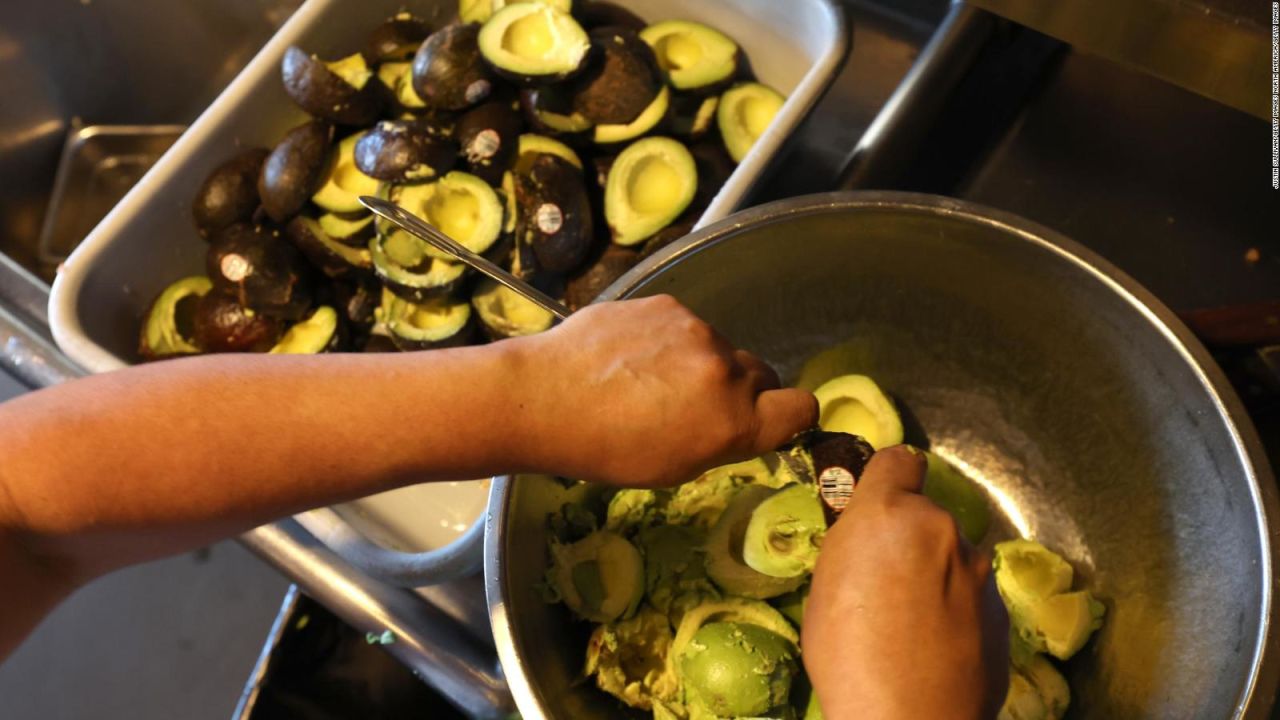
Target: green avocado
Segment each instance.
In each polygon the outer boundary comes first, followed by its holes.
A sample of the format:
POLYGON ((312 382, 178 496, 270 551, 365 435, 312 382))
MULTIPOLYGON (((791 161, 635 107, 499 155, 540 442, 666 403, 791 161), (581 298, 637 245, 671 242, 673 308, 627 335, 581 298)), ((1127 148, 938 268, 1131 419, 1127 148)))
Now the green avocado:
POLYGON ((998 716, 998 720, 1062 720, 1070 703, 1070 689, 1064 677, 1047 659, 1040 655, 1034 655, 1025 666, 1011 666, 1009 690, 998 716))
POLYGON ((212 281, 204 276, 192 276, 178 280, 164 289, 149 309, 140 334, 139 352, 145 359, 152 360, 175 355, 197 354, 201 351, 194 337, 193 318, 198 300, 212 289, 212 281))
POLYGON ((650 137, 635 142, 620 153, 609 170, 605 185, 605 216, 616 243, 626 246, 635 245, 642 242, 675 220, 692 201, 697 185, 697 169, 693 158, 688 149, 677 141, 663 137, 650 137))
POLYGON ((648 603, 678 622, 688 608, 719 597, 719 593, 707 577, 702 547, 706 534, 697 528, 669 525, 661 525, 640 530, 636 540, 645 562, 645 592, 648 603))
POLYGON ((771 604, 798 628, 802 627, 804 615, 807 608, 807 603, 811 586, 807 584, 796 590, 779 596, 770 600, 771 604))
POLYGON ((688 696, 721 717, 760 717, 786 704, 798 666, 798 650, 793 642, 761 626, 742 622, 713 622, 699 628, 679 657, 679 674, 688 696))
POLYGON ((902 443, 903 437, 903 427, 899 416, 892 402, 872 379, 865 375, 850 374, 834 378, 821 385, 814 393, 820 404, 819 426, 824 430, 861 436, 877 450, 902 443))
POLYGON ((578 541, 570 544, 553 543, 551 549, 553 562, 549 574, 549 582, 569 609, 587 621, 606 623, 629 616, 635 612, 643 595, 645 580, 644 562, 637 548, 620 535, 607 531, 597 531, 578 541))
POLYGON ((482 26, 477 41, 481 56, 497 73, 516 82, 529 84, 555 82, 576 74, 585 64, 591 45, 588 35, 570 14, 540 1, 510 4, 496 11, 482 26))
POLYGON ((727 593, 760 599, 774 597, 796 589, 805 581, 803 576, 783 578, 766 575, 748 566, 742 558, 746 530, 754 510, 773 493, 771 489, 757 485, 748 485, 738 491, 719 518, 709 534, 705 547, 707 573, 716 584, 727 593))
POLYGON ((1101 626, 1106 608, 1087 591, 1069 592, 1074 571, 1064 559, 1035 541, 1027 540, 1014 540, 996 544, 993 564, 997 586, 1008 610, 1012 629, 1031 650, 1049 653, 1061 659, 1067 659, 1080 649, 1095 630, 1101 626))
MULTIPOLYGON (((426 221, 449 237, 473 252, 482 255, 492 248, 501 234, 505 213, 503 205, 493 188, 474 175, 460 171, 451 171, 437 181, 420 184, 395 185, 386 193, 391 201, 426 221)), ((455 260, 451 255, 423 243, 427 255, 442 260, 455 260)))
POLYGON ((923 493, 955 518, 963 536, 971 543, 979 544, 987 532, 990 522, 990 511, 986 496, 980 487, 945 460, 933 453, 926 451, 927 467, 923 493))
POLYGON ((732 87, 723 94, 717 109, 717 122, 727 151, 734 162, 741 162, 755 143, 764 133, 785 102, 785 98, 775 90, 759 83, 744 83, 732 87))
POLYGON ((725 597, 699 604, 687 610, 676 627, 676 631, 667 660, 673 665, 700 628, 709 623, 724 622, 746 623, 757 625, 778 635, 799 646, 799 633, 780 612, 763 601, 741 597, 725 597))
POLYGON ((721 86, 734 76, 739 64, 740 52, 736 43, 722 32, 700 23, 682 20, 669 20, 648 26, 639 33, 641 38, 653 48, 658 64, 670 85, 678 90, 705 92, 721 86))
POLYGON ((322 176, 320 187, 311 198, 314 203, 325 210, 336 213, 363 213, 367 211, 359 201, 359 196, 376 194, 380 185, 380 181, 363 173, 356 167, 354 155, 356 145, 365 133, 361 132, 352 135, 341 141, 333 152, 328 165, 322 176))
MULTIPOLYGON (((609 145, 625 142, 637 138, 654 129, 669 114, 671 93, 664 85, 651 102, 630 123, 594 125, 593 139, 596 144, 609 145)), ((580 114, 574 113, 570 118, 582 118, 580 114)))
POLYGON ((586 674, 594 677, 598 687, 632 707, 648 710, 670 703, 676 705, 680 696, 679 680, 666 660, 673 637, 671 626, 666 615, 645 605, 633 617, 596 627, 588 643, 585 670, 586 674))
POLYGON ((664 490, 638 489, 624 489, 618 491, 609 501, 606 512, 605 529, 628 535, 640 529, 660 525, 664 520, 665 505, 670 500, 671 492, 664 490))
POLYGON ((337 312, 332 307, 322 306, 312 312, 310 316, 290 327, 276 344, 269 350, 269 354, 318 354, 331 348, 336 344, 339 328, 337 312))
POLYGON ((815 486, 808 484, 793 484, 774 492, 752 511, 744 534, 743 559, 747 565, 758 572, 774 577, 791 578, 803 576, 812 572, 827 528, 823 508, 815 486))

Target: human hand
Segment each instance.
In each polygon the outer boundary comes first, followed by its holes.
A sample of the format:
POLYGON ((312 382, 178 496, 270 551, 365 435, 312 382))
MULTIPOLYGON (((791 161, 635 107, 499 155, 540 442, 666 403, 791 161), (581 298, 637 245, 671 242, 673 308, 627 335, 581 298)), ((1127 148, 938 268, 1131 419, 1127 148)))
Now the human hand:
POLYGON ((642 299, 598 304, 581 309, 554 330, 518 340, 521 385, 517 407, 530 431, 522 443, 535 469, 623 486, 650 487, 670 486, 687 481, 710 467, 748 458, 776 448, 816 423, 819 408, 811 392, 780 388, 776 372, 755 356, 732 345, 670 295, 642 299))
POLYGON ((826 535, 812 582, 802 634, 803 659, 826 716, 836 718, 987 720, 996 716, 1008 687, 1008 618, 993 581, 989 560, 961 538, 952 517, 920 493, 926 464, 924 455, 904 445, 877 451, 866 468, 848 507, 826 535))

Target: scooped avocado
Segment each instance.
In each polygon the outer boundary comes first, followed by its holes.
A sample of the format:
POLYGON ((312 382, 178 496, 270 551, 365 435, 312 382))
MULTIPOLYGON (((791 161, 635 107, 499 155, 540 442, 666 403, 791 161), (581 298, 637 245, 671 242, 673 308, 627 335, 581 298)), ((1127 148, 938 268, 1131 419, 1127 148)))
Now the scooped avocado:
POLYGON ((759 626, 797 645, 800 641, 799 633, 793 625, 777 610, 761 600, 729 596, 716 600, 709 600, 688 610, 677 626, 668 660, 674 664, 698 631, 707 624, 718 622, 746 623, 759 626))
POLYGON ((230 160, 220 165, 211 172, 197 192, 192 202, 192 214, 200 235, 207 239, 214 233, 234 223, 250 221, 260 202, 257 189, 257 181, 269 152, 261 148, 251 148, 237 154, 230 160))
POLYGON ((661 79, 652 49, 638 37, 635 31, 616 26, 595 29, 589 33, 590 41, 598 50, 599 56, 583 74, 574 81, 571 91, 571 106, 573 110, 594 123, 625 125, 634 121, 653 101, 661 88, 661 79))
POLYGON ((377 192, 380 184, 378 180, 362 172, 355 162, 355 150, 358 144, 368 133, 360 132, 343 139, 334 151, 325 172, 322 177, 320 187, 311 198, 316 205, 329 211, 339 213, 359 213, 367 211, 358 199, 363 195, 372 195, 377 192))
POLYGON ((719 597, 719 593, 707 577, 701 548, 706 534, 697 528, 669 525, 659 525, 641 530, 635 538, 645 562, 645 592, 648 603, 678 622, 688 608, 719 597))
POLYGON ((1009 690, 996 720, 1061 720, 1070 704, 1070 689, 1065 679, 1053 665, 1041 655, 1035 655, 1024 665, 1015 665, 1010 668, 1009 690))
POLYGON ((672 133, 691 142, 704 138, 715 125, 717 111, 719 104, 719 96, 713 95, 704 97, 684 95, 677 95, 672 104, 672 133))
POLYGON ((679 486, 666 506, 667 522, 679 525, 688 525, 708 529, 715 525, 726 508, 742 486, 759 480, 759 470, 764 465, 755 461, 749 461, 715 468, 704 473, 694 480, 679 486))
POLYGON ((671 496, 671 492, 666 490, 636 489, 620 489, 610 500, 607 506, 605 525, 606 529, 625 534, 630 534, 640 529, 657 525, 663 522, 665 517, 665 507, 671 496))
POLYGON ((659 65, 670 85, 678 90, 697 90, 708 92, 730 80, 738 69, 740 51, 736 43, 718 30, 696 22, 681 20, 670 20, 651 25, 640 32, 640 38, 653 48, 659 65))
POLYGON ((923 489, 924 494, 954 517, 963 536, 970 542, 976 544, 982 541, 990 524, 990 511, 985 494, 976 483, 963 475, 952 465, 934 453, 926 452, 927 468, 923 489))
POLYGON ((426 103, 417 93, 413 86, 412 73, 412 62, 385 62, 380 65, 377 72, 377 78, 387 89, 398 106, 399 110, 407 112, 420 110, 427 107, 426 103))
POLYGON ((902 423, 892 402, 869 376, 861 375, 846 375, 829 380, 815 391, 820 407, 819 426, 828 431, 848 433, 862 437, 877 450, 902 443, 903 437, 902 423))
POLYGON ((285 90, 298 106, 313 116, 343 125, 356 126, 368 125, 376 119, 381 109, 380 94, 375 84, 369 82, 374 75, 362 54, 357 53, 333 62, 326 63, 292 45, 286 51, 282 60, 281 71, 285 90))
POLYGON ((456 347, 469 343, 473 336, 474 325, 470 306, 466 303, 454 301, 448 298, 438 298, 419 303, 414 303, 387 292, 383 306, 383 322, 393 342, 398 349, 408 351, 456 347))
POLYGON ((429 106, 446 110, 461 110, 486 100, 493 90, 494 78, 487 65, 480 61, 478 42, 480 27, 474 24, 448 25, 431 34, 419 49, 413 60, 412 75, 414 90, 429 106))
POLYGON ((588 641, 585 670, 586 674, 594 676, 598 687, 632 707, 647 710, 652 708, 655 702, 677 703, 681 695, 678 678, 673 670, 667 667, 666 658, 673 636, 669 620, 664 614, 646 606, 640 608, 633 617, 597 627, 588 641))
MULTIPOLYGON (((476 176, 458 171, 452 171, 439 180, 430 183, 394 186, 389 193, 389 199, 406 210, 420 217, 474 253, 485 254, 496 242, 502 230, 504 211, 502 204, 492 187, 476 176)), ((449 254, 424 244, 428 255, 439 259, 452 260, 449 254)))
POLYGON ((485 277, 477 286, 472 296, 472 302, 484 327, 491 337, 498 339, 536 334, 550 328, 556 318, 551 313, 504 286, 485 277))
POLYGON ((270 316, 252 311, 239 303, 234 297, 214 290, 206 293, 199 298, 194 313, 194 344, 204 352, 264 352, 272 347, 282 334, 283 326, 279 320, 270 316))
POLYGON ((431 257, 424 242, 400 230, 384 235, 377 235, 370 243, 368 252, 373 270, 389 291, 411 302, 422 302, 446 296, 458 289, 467 276, 467 268, 464 264, 431 257))
POLYGON ((1015 540, 996 544, 994 566, 997 586, 1008 609, 1012 629, 1034 651, 1047 652, 1061 659, 1067 659, 1077 652, 1101 624, 1106 608, 1087 591, 1069 592, 1073 574, 1071 566, 1059 556, 1038 543, 1028 540, 1015 540))
POLYGON ((814 486, 807 484, 793 484, 776 491, 752 510, 744 535, 743 560, 747 565, 758 572, 775 577, 788 578, 801 577, 812 572, 827 528, 822 505, 814 486))
POLYGON ((307 258, 327 276, 333 278, 368 272, 372 267, 372 259, 368 248, 350 246, 331 237, 316 219, 303 215, 298 215, 292 219, 286 227, 286 236, 307 258))
POLYGON ((670 90, 664 85, 645 109, 631 122, 623 124, 603 124, 594 126, 593 137, 595 144, 608 145, 626 142, 642 136, 657 127, 667 116, 670 106, 670 90))
POLYGON ((316 354, 330 350, 337 345, 339 336, 339 321, 337 312, 332 307, 322 306, 313 311, 310 316, 289 328, 275 345, 269 350, 269 354, 316 354))
POLYGON ((783 578, 766 575, 748 566, 742 558, 746 529, 753 511, 773 493, 769 488, 757 485, 747 485, 737 492, 710 532, 705 547, 707 573, 716 584, 726 592, 744 597, 761 599, 775 597, 796 589, 805 581, 802 576, 783 578))
POLYGON ((569 272, 578 268, 589 255, 594 237, 591 208, 581 170, 557 155, 541 154, 532 161, 529 173, 515 173, 515 193, 519 210, 516 235, 531 248, 540 267, 555 273, 569 272))
POLYGON ((683 145, 669 138, 653 137, 635 142, 620 153, 610 169, 605 189, 605 215, 616 243, 625 246, 638 244, 675 220, 692 201, 697 185, 697 172, 693 157, 683 145))
POLYGON ((220 230, 210 243, 206 256, 206 273, 218 290, 236 298, 238 303, 251 310, 287 320, 296 320, 311 306, 312 286, 309 269, 297 250, 281 237, 277 231, 270 231, 263 226, 237 223, 220 230))
POLYGON ((719 717, 757 717, 764 716, 787 702, 793 679, 797 672, 797 649, 792 642, 760 626, 747 623, 714 622, 699 629, 680 657, 680 677, 689 695, 719 717))
POLYGON ((279 223, 285 223, 302 209, 319 184, 325 169, 333 133, 332 125, 321 121, 312 121, 290 129, 263 162, 258 181, 258 193, 264 210, 271 219, 279 223))
MULTIPOLYGON (((442 176, 454 167, 457 157, 457 150, 453 143, 441 137, 425 122, 418 120, 381 121, 357 139, 353 149, 353 161, 357 170, 370 178, 394 182, 404 182, 414 180, 428 180, 442 176)), ((364 191, 368 189, 368 183, 362 183, 364 191)), ((374 190, 363 194, 372 194, 377 189, 375 184, 374 190)))
POLYGON ((1027 678, 1018 672, 1011 670, 1009 680, 1009 686, 1006 697, 997 716, 997 720, 1050 720, 1051 716, 1043 698, 1027 678))
POLYGON ((766 130, 785 102, 785 98, 775 90, 759 83, 743 83, 729 89, 722 96, 717 112, 717 122, 727 150, 735 162, 741 162, 753 145, 766 130))
POLYGON ((589 37, 573 17, 566 12, 540 2, 523 2, 508 5, 494 12, 479 31, 478 42, 480 54, 496 73, 518 82, 529 84, 543 84, 560 81, 576 73, 583 65, 591 46, 589 37))
POLYGON ((548 577, 552 586, 568 608, 584 619, 594 622, 606 623, 632 615, 638 607, 644 591, 644 562, 637 548, 620 535, 604 530, 594 532, 583 539, 570 544, 552 543, 552 564, 548 577))
POLYGON ((139 353, 144 359, 153 360, 169 356, 199 353, 201 349, 196 343, 194 335, 194 314, 198 300, 212 289, 212 282, 205 276, 193 276, 178 280, 164 289, 152 304, 146 316, 139 339, 139 353))
POLYGON ((351 214, 323 213, 317 220, 319 227, 329 237, 336 242, 349 247, 362 248, 366 247, 369 239, 373 234, 375 227, 372 213, 351 214))

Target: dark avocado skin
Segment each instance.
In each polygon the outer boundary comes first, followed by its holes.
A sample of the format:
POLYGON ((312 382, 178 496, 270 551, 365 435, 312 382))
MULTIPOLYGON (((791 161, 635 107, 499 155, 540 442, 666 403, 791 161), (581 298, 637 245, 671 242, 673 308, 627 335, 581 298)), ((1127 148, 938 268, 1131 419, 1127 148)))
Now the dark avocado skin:
POLYGON ((566 287, 565 300, 570 309, 575 311, 589 304, 607 287, 638 263, 641 258, 640 253, 631 248, 608 244, 601 255, 569 279, 566 287))
POLYGON ((539 267, 554 273, 568 273, 579 267, 590 254, 593 238, 592 211, 581 172, 567 161, 554 155, 544 154, 535 159, 527 175, 517 175, 515 181, 519 218, 516 232, 518 237, 526 241, 533 251, 539 267))
POLYGON ((310 269, 294 247, 283 238, 278 231, 245 223, 237 223, 223 229, 213 238, 206 255, 206 272, 214 284, 215 290, 234 298, 238 304, 259 313, 291 321, 300 319, 311 306, 312 296, 310 269))
POLYGON ((284 223, 301 210, 315 191, 324 170, 333 135, 333 128, 329 123, 317 120, 301 125, 289 131, 263 162, 257 188, 264 212, 278 223, 284 223))
POLYGON ((331 283, 332 303, 349 326, 358 331, 366 332, 373 326, 375 319, 375 312, 381 301, 381 284, 371 275, 356 275, 350 278, 331 283))
POLYGON ((609 26, 618 26, 638 32, 648 24, 641 18, 625 8, 610 2, 600 1, 575 3, 574 13, 583 27, 589 31, 597 28, 609 26))
POLYGON ((428 105, 448 110, 461 110, 487 100, 493 91, 495 80, 486 63, 481 62, 477 39, 480 26, 475 24, 447 26, 430 35, 415 54, 412 69, 414 89, 428 105))
POLYGON ((355 266, 331 249, 315 234, 304 216, 298 216, 293 218, 285 228, 285 238, 328 278, 341 278, 355 275, 372 273, 372 266, 355 266))
POLYGON ((686 145, 694 159, 698 175, 698 182, 691 208, 704 209, 708 206, 736 168, 736 164, 729 155, 718 138, 709 138, 699 142, 686 145))
POLYGON ((500 185, 502 175, 510 165, 518 145, 518 138, 524 126, 519 112, 507 102, 496 101, 480 105, 468 111, 458 119, 455 129, 455 137, 468 171, 491 185, 500 185))
POLYGON ((657 232, 645 242, 640 252, 641 258, 646 258, 654 254, 666 246, 687 235, 692 231, 697 219, 701 214, 701 209, 694 212, 687 210, 683 215, 670 225, 657 232))
POLYGON ((270 349, 283 333, 284 325, 280 320, 261 313, 251 313, 233 297, 215 290, 203 296, 197 305, 194 320, 196 345, 206 352, 264 352, 270 349))
POLYGON ((475 312, 471 313, 466 324, 455 334, 446 338, 435 341, 425 341, 408 339, 391 332, 391 341, 395 348, 401 351, 411 351, 439 349, 464 346, 472 343, 476 336, 477 321, 475 312))
POLYGON ((406 173, 411 174, 415 168, 425 165, 433 169, 437 178, 442 176, 454 167, 457 159, 457 151, 455 145, 427 123, 419 120, 391 120, 379 122, 358 141, 354 149, 355 165, 365 174, 380 180, 398 182, 406 180, 406 173))
POLYGON ((594 51, 589 67, 573 84, 571 108, 596 124, 628 124, 641 114, 655 98, 661 87, 660 71, 653 50, 632 30, 622 27, 610 26, 593 29, 589 34, 594 51))
MULTIPOLYGON (((182 337, 194 343, 194 322, 195 310, 202 296, 188 295, 183 297, 175 304, 173 317, 175 328, 182 337)), ((143 317, 144 319, 139 331, 138 354, 143 360, 148 362, 176 357, 181 354, 165 353, 158 353, 147 343, 147 330, 148 320, 156 310, 160 299, 159 294, 156 299, 152 301, 143 317)))
POLYGON ((402 18, 392 17, 383 22, 370 33, 363 53, 368 63, 373 64, 388 61, 404 61, 412 57, 420 45, 430 35, 430 27, 426 22, 415 17, 402 18))
POLYGON ((591 144, 592 125, 589 123, 580 130, 569 132, 550 126, 540 117, 540 112, 554 112, 560 114, 567 114, 571 112, 571 98, 557 86, 524 89, 520 92, 519 101, 529 127, 540 134, 557 138, 573 146, 583 147, 591 144))
POLYGON ((365 353, 377 353, 398 352, 399 348, 394 343, 390 337, 383 335, 371 335, 359 346, 359 351, 365 353))
POLYGON ((376 120, 381 110, 383 93, 379 91, 380 84, 373 78, 358 90, 327 68, 323 61, 313 57, 296 46, 292 46, 286 50, 281 67, 283 84, 287 93, 299 107, 315 117, 328 120, 341 125, 368 125, 376 120))
POLYGON ((241 152, 228 161, 214 169, 199 188, 192 202, 193 219, 202 238, 208 239, 213 233, 234 223, 250 220, 259 205, 257 181, 269 151, 263 148, 252 148, 241 152))

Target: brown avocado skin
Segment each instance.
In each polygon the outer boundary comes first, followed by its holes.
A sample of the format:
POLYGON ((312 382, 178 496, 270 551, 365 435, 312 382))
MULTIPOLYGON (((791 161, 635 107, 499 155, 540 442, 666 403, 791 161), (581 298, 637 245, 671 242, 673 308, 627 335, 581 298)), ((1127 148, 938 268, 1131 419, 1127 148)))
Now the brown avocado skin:
POLYGON ((487 64, 481 61, 477 42, 480 26, 475 24, 447 26, 431 34, 418 50, 413 62, 412 73, 415 92, 429 105, 447 110, 461 110, 485 101, 494 91, 495 79, 487 64))
POLYGON ((282 78, 286 92, 298 106, 313 116, 343 125, 357 126, 370 124, 376 120, 381 110, 383 95, 376 80, 371 80, 358 89, 333 72, 321 61, 296 46, 291 46, 286 50, 281 66, 282 78))
POLYGON ((640 252, 641 258, 647 258, 679 239, 691 233, 698 218, 701 214, 701 210, 691 213, 687 210, 683 215, 670 225, 657 232, 645 242, 640 252))
POLYGON ((281 237, 279 231, 247 223, 237 223, 223 229, 213 238, 206 255, 206 273, 213 283, 215 290, 234 298, 238 304, 255 312, 290 321, 300 319, 311 306, 312 292, 310 269, 294 247, 281 237))
POLYGON ((593 29, 589 34, 595 53, 587 70, 572 84, 571 109, 596 124, 629 124, 646 109, 656 96, 661 86, 661 75, 653 50, 632 30, 617 25, 593 29))
POLYGON ((192 202, 192 213, 199 234, 206 239, 218 231, 234 223, 247 221, 251 219, 260 202, 257 187, 257 180, 269 151, 263 148, 250 148, 239 153, 213 170, 198 190, 192 202))
POLYGON ((238 303, 234 297, 214 290, 204 295, 196 307, 194 321, 196 345, 206 352, 265 352, 273 346, 283 333, 284 325, 280 320, 264 314, 251 311, 238 303))
POLYGON ((318 269, 328 278, 340 278, 363 274, 372 274, 372 265, 367 251, 362 252, 353 248, 349 256, 358 259, 353 261, 339 253, 340 245, 331 239, 327 245, 318 235, 323 233, 314 219, 299 214, 289 222, 285 229, 285 235, 290 243, 298 250, 318 269))
POLYGON ((524 126, 519 112, 511 107, 511 102, 493 101, 478 106, 468 111, 458 119, 455 128, 455 137, 468 171, 491 185, 500 185, 502 175, 509 167, 517 149, 519 136, 524 126))
POLYGON ((363 53, 368 63, 372 64, 389 61, 406 61, 413 56, 421 44, 430 35, 430 27, 424 20, 410 16, 397 16, 389 18, 374 29, 369 36, 363 53))
POLYGON ((552 86, 522 89, 519 95, 519 102, 528 126, 539 134, 557 138, 571 145, 582 147, 590 145, 594 124, 585 118, 577 117, 581 126, 571 129, 553 126, 546 121, 543 113, 555 113, 561 115, 572 114, 571 99, 561 86, 552 86))
POLYGON ((589 31, 598 28, 610 26, 619 26, 637 32, 644 28, 647 24, 644 20, 627 9, 617 4, 601 0, 575 3, 574 12, 583 28, 589 31))
POLYGON ((568 273, 579 267, 590 254, 593 238, 592 211, 581 172, 566 160, 555 155, 543 154, 534 159, 528 174, 516 175, 515 182, 519 216, 516 233, 532 250, 539 267, 554 273, 568 273))
POLYGON ((565 300, 569 308, 575 311, 589 304, 607 287, 637 264, 641 258, 640 253, 633 249, 609 243, 596 259, 569 279, 566 287, 565 300))
POLYGON ((687 146, 694 159, 698 175, 698 184, 690 207, 700 211, 708 206, 736 168, 736 164, 728 154, 719 139, 708 139, 687 146))
POLYGON ((358 141, 354 149, 354 161, 358 169, 366 175, 384 181, 401 182, 409 179, 426 166, 435 173, 430 177, 439 178, 453 168, 457 159, 457 148, 433 126, 421 120, 388 120, 379 122, 358 141))
POLYGON ((329 123, 317 120, 301 125, 289 131, 267 157, 262 166, 257 187, 262 206, 267 215, 278 223, 284 223, 301 210, 315 191, 324 171, 333 137, 333 128, 329 123))

